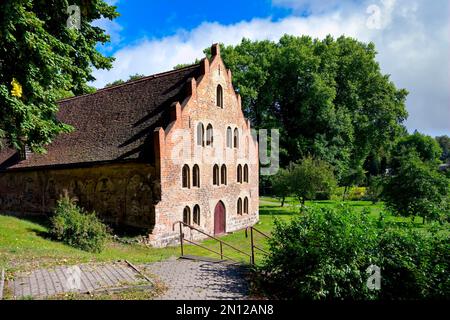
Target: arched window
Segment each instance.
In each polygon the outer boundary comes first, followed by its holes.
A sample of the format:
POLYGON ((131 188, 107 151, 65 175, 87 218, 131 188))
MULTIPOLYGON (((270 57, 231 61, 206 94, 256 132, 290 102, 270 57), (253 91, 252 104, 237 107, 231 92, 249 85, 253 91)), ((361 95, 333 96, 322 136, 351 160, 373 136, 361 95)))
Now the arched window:
POLYGON ((211 124, 208 124, 206 131, 206 145, 208 146, 212 146, 213 144, 213 128, 211 124))
POLYGON ((193 187, 200 187, 200 174, 199 167, 196 163, 193 168, 193 187))
POLYGON ((227 140, 227 144, 226 144, 228 148, 232 148, 233 147, 232 144, 232 131, 231 127, 228 127, 227 130, 227 135, 226 133, 227 140))
POLYGON ((238 215, 242 215, 242 200, 240 197, 237 202, 237 213, 238 215))
POLYGON ((244 182, 248 182, 247 183, 249 182, 249 177, 248 166, 246 163, 244 166, 244 182))
POLYGON ((200 146, 204 146, 204 125, 201 123, 200 122, 197 126, 197 145, 200 146))
POLYGON ((185 188, 190 188, 190 170, 188 165, 184 165, 182 171, 182 187, 185 188))
POLYGON ((183 211, 183 221, 185 224, 190 225, 191 223, 190 208, 187 206, 186 206, 183 211))
POLYGON ((221 108, 223 108, 223 90, 221 85, 219 85, 217 86, 216 95, 216 105, 221 108))
POLYGON ((249 207, 248 209, 249 202, 248 204, 248 199, 246 196, 244 199, 244 210, 243 210, 245 214, 248 214, 249 210, 248 211, 249 207))
POLYGON ((213 185, 219 185, 219 167, 218 165, 214 165, 213 170, 213 185))
POLYGON ((221 167, 221 184, 222 184, 226 185, 227 183, 227 169, 225 164, 224 163, 221 167))
POLYGON ((200 225, 200 209, 199 205, 195 205, 193 211, 193 223, 199 225, 200 225))
POLYGON ((235 128, 234 131, 234 148, 238 148, 239 146, 239 133, 237 128, 235 128))
POLYGON ((239 164, 237 168, 237 181, 238 183, 242 183, 242 166, 239 164))

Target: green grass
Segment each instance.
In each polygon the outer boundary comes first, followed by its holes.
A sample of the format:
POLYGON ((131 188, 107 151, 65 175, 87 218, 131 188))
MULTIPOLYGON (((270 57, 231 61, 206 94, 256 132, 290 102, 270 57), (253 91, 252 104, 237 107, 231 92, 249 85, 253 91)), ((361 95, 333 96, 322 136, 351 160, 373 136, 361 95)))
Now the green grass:
MULTIPOLYGON (((48 229, 44 220, 30 220, 0 215, 0 268, 5 267, 9 274, 15 271, 32 269, 57 265, 66 265, 90 262, 100 262, 120 260, 128 260, 137 264, 163 260, 173 256, 180 256, 179 246, 164 248, 153 248, 137 244, 126 244, 110 241, 103 252, 98 254, 85 252, 48 238, 48 229)), ((255 227, 268 235, 272 231, 274 219, 288 220, 299 213, 298 202, 291 198, 287 199, 285 206, 281 207, 278 200, 262 196, 260 200, 260 220, 255 227)), ((250 254, 250 238, 246 236, 245 231, 241 230, 221 237, 222 240, 250 254)), ((374 219, 378 219, 380 212, 384 210, 382 204, 375 204, 365 201, 350 201, 345 204, 361 211, 367 208, 374 219)), ((200 256, 205 256, 217 258, 218 256, 204 249, 190 245, 185 245, 185 254, 200 256)), ((239 261, 250 262, 248 257, 229 248, 224 246, 223 251, 225 255, 239 261)), ((341 202, 331 201, 315 201, 306 203, 307 206, 338 206, 341 202)), ((219 244, 213 240, 206 240, 201 244, 213 250, 219 251, 219 244)), ((265 238, 255 233, 255 243, 262 248, 267 248, 267 242, 265 238)), ((389 216, 385 219, 392 223, 405 223, 411 219, 389 216)), ((265 255, 257 252, 256 257, 256 262, 260 262, 265 255)), ((416 219, 416 223, 421 226, 421 219, 416 219)))

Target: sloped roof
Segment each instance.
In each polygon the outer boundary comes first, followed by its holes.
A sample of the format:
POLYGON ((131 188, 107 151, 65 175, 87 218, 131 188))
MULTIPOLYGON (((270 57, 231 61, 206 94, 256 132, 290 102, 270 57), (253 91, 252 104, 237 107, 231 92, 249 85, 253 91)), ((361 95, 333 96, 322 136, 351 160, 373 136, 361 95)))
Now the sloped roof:
POLYGON ((130 160, 154 163, 153 138, 153 132, 156 127, 166 127, 170 121, 170 105, 174 102, 184 100, 186 90, 186 83, 190 77, 197 78, 200 74, 200 64, 192 66, 146 77, 119 85, 98 90, 94 93, 63 100, 58 103, 60 107, 57 118, 64 123, 72 125, 75 129, 72 133, 59 135, 47 148, 47 154, 30 154, 26 160, 18 161, 17 151, 10 149, 0 150, 0 170, 54 166, 130 160))

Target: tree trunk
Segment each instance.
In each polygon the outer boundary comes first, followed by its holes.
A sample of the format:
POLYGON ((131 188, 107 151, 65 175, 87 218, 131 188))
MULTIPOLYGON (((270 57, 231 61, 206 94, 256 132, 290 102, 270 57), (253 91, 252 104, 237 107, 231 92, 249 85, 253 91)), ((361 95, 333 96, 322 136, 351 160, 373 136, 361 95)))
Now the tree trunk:
POLYGON ((285 199, 285 197, 282 197, 281 203, 281 207, 284 207, 285 199))

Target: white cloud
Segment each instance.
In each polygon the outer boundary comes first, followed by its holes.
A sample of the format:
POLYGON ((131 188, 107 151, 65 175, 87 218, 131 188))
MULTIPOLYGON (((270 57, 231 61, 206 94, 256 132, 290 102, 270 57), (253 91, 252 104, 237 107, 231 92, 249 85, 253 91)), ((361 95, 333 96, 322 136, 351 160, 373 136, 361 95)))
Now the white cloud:
POLYGON ((430 1, 422 0, 379 0, 367 1, 362 4, 352 0, 343 3, 339 1, 273 0, 275 5, 289 6, 296 10, 308 10, 313 13, 306 17, 293 15, 275 22, 269 18, 244 21, 231 25, 223 25, 212 22, 205 22, 192 30, 181 30, 174 35, 159 39, 143 39, 136 44, 125 47, 114 54, 116 60, 111 71, 98 70, 93 74, 97 79, 93 84, 97 87, 103 87, 106 83, 119 79, 126 79, 133 73, 152 74, 172 69, 177 64, 190 62, 203 57, 203 49, 216 42, 222 42, 226 44, 237 44, 244 37, 256 40, 267 39, 276 40, 284 34, 303 35, 322 38, 329 34, 337 37, 343 34, 357 38, 363 41, 374 41, 379 53, 378 59, 384 72, 390 74, 397 87, 404 87, 410 91, 407 105, 410 116, 407 125, 410 130, 418 129, 431 134, 450 133, 449 60, 449 29, 448 4, 447 0, 430 1), (370 4, 378 6, 378 28, 370 28, 369 19, 373 18, 373 11, 366 13, 370 4))

